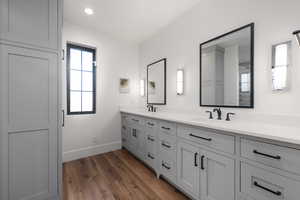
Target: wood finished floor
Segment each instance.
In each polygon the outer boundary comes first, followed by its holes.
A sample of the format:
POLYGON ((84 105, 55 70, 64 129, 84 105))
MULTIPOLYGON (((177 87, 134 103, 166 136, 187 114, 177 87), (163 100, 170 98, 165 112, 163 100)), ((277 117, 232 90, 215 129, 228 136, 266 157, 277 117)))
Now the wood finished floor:
POLYGON ((63 178, 64 196, 64 200, 126 200, 182 200, 189 199, 165 181, 161 179, 157 179, 155 173, 146 167, 126 150, 122 149, 117 151, 112 152, 65 163, 63 169, 64 174, 63 178))

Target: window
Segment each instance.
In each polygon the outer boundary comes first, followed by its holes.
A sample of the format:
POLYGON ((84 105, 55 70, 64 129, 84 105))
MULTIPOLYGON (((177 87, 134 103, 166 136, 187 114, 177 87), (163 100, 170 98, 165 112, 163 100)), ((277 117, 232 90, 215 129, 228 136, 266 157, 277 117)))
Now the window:
POLYGON ((287 86, 287 82, 288 68, 290 60, 290 57, 291 41, 275 45, 272 48, 272 80, 273 90, 282 90, 286 88, 287 86))
POLYGON ((67 114, 92 114, 96 112, 96 58, 96 50, 91 48, 84 47, 72 44, 67 44, 67 114))
POLYGON ((240 85, 241 89, 240 87, 241 92, 250 92, 250 73, 241 73, 240 76, 240 81, 241 87, 240 85))

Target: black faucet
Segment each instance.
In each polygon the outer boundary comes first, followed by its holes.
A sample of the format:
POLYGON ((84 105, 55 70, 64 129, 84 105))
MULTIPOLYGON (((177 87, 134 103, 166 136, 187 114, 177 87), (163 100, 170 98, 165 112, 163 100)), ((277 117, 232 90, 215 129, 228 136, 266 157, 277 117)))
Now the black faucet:
POLYGON ((156 107, 153 106, 153 104, 148 104, 147 107, 149 112, 156 112, 156 107))
POLYGON ((217 112, 218 116, 217 120, 218 119, 219 120, 223 119, 221 118, 222 116, 222 112, 220 108, 215 108, 214 107, 213 112, 217 112))

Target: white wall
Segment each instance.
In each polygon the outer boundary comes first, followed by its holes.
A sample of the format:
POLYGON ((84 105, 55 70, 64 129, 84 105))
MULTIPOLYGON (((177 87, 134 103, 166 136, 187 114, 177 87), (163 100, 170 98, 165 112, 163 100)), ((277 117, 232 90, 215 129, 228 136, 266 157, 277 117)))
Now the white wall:
MULTIPOLYGON (((121 124, 119 110, 119 105, 133 104, 137 104, 138 100, 138 50, 137 46, 133 46, 113 39, 108 37, 104 34, 90 30, 78 26, 65 21, 63 32, 63 48, 66 49, 66 41, 69 41, 95 47, 97 48, 97 95, 96 114, 92 115, 78 115, 66 116, 65 125, 63 129, 63 157, 64 161, 71 160, 116 149, 121 147, 121 124), (130 94, 119 94, 119 78, 123 77, 130 78, 130 94)), ((65 84, 66 78, 66 63, 63 62, 62 72, 63 88, 63 106, 66 111, 66 88, 65 84)))
MULTIPOLYGON (((238 112, 243 112, 287 114, 300 114, 300 109, 299 105, 300 99, 300 49, 297 45, 291 33, 295 30, 300 28, 300 14, 299 10, 300 4, 300 0, 287 0, 283 1, 273 0, 203 0, 200 4, 165 28, 159 33, 140 45, 140 78, 146 77, 146 65, 155 60, 165 57, 167 58, 167 103, 168 107, 181 107, 201 111, 208 108, 200 109, 199 104, 199 44, 210 39, 251 22, 255 22, 255 110, 229 109, 238 112), (283 41, 290 40, 293 39, 293 65, 291 69, 292 88, 287 93, 272 93, 271 88, 271 45, 283 41), (182 67, 185 69, 185 96, 176 96, 176 69, 182 67)), ((146 99, 140 99, 143 105, 146 99)))

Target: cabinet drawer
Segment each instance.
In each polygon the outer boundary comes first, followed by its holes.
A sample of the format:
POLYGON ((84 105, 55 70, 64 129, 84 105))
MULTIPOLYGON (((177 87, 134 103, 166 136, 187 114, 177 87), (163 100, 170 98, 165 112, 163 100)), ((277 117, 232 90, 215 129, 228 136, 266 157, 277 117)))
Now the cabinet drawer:
POLYGON ((176 163, 174 159, 169 158, 169 156, 162 153, 161 152, 159 163, 160 174, 161 174, 170 180, 174 183, 176 183, 176 163))
POLYGON ((272 167, 292 172, 300 174, 300 151, 295 149, 270 144, 246 139, 241 139, 241 156, 252 160, 272 167))
POLYGON ((201 129, 188 126, 181 125, 179 126, 178 127, 178 136, 194 142, 219 150, 229 153, 234 154, 235 152, 235 137, 230 135, 222 134, 215 133, 210 130, 201 129))
POLYGON ((130 115, 129 120, 132 125, 143 125, 144 123, 144 122, 143 118, 136 116, 131 116, 130 115))
POLYGON ((161 136, 159 140, 159 148, 160 152, 168 156, 173 159, 177 158, 176 157, 176 137, 161 136))
POLYGON ((170 135, 176 135, 176 125, 175 123, 167 122, 159 122, 159 129, 161 133, 164 133, 170 135))
POLYGON ((157 121, 149 119, 145 119, 145 126, 150 129, 155 129, 159 126, 158 125, 157 121))
POLYGON ((146 146, 147 152, 149 152, 153 154, 156 154, 156 146, 157 142, 155 137, 151 135, 147 135, 146 138, 146 146))
POLYGON ((145 160, 146 162, 151 168, 156 169, 157 157, 157 155, 150 152, 148 152, 147 151, 145 160))
POLYGON ((241 163, 241 192, 250 198, 248 199, 263 200, 298 200, 300 195, 300 181, 299 177, 289 177, 270 172, 264 169, 260 168, 245 163, 241 163))

